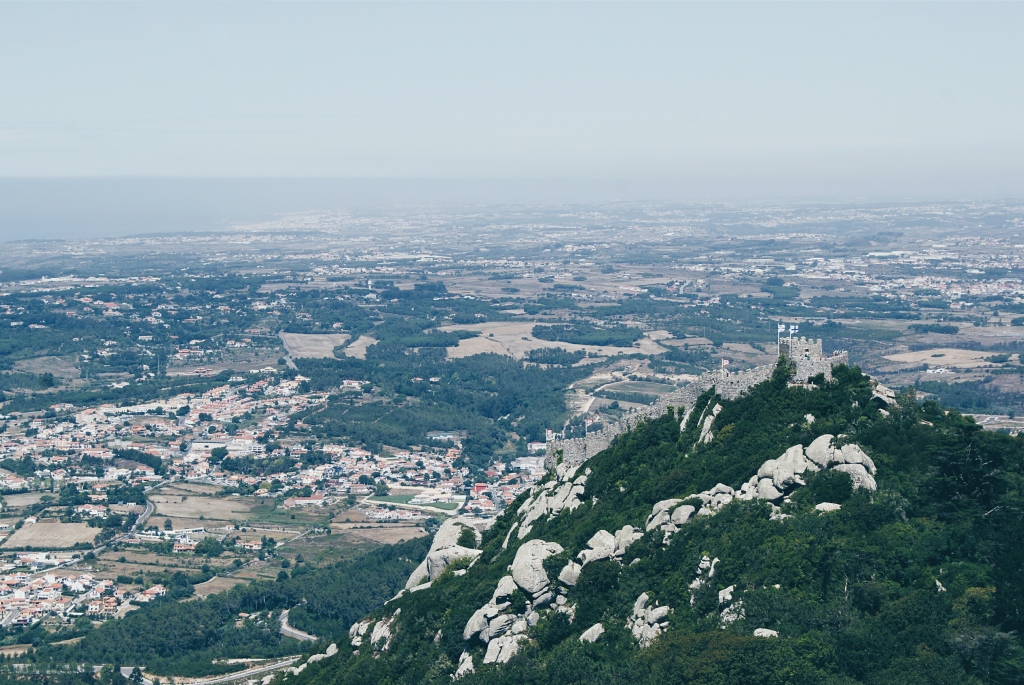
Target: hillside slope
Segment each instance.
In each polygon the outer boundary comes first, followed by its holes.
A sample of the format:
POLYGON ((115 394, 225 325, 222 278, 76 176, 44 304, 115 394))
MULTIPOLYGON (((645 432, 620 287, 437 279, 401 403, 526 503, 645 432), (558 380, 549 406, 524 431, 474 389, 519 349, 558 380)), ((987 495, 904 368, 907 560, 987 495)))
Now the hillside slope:
POLYGON ((782 364, 771 379, 731 402, 706 393, 685 419, 670 413, 642 425, 573 472, 563 467, 515 503, 479 538, 455 520, 445 526, 406 592, 354 627, 332 656, 311 661, 300 672, 278 677, 291 685, 350 683, 475 683, 973 683, 1024 683, 1024 653, 1017 633, 1024 625, 1024 439, 983 431, 971 420, 937 405, 884 394, 856 369, 838 367, 831 383, 818 376, 809 386, 791 386, 782 364))

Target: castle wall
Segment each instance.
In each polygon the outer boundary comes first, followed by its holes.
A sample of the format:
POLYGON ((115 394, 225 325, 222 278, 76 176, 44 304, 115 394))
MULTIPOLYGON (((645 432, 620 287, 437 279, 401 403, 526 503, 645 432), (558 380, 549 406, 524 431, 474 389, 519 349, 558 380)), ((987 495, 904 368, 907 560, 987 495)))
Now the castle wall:
MULTIPOLYGON (((693 408, 698 397, 713 386, 721 397, 728 400, 735 399, 750 388, 771 378, 776 365, 766 365, 735 373, 724 371, 707 372, 690 384, 658 399, 651 405, 630 411, 617 422, 609 424, 603 429, 578 438, 558 439, 547 443, 547 456, 545 462, 548 468, 553 468, 560 452, 564 463, 578 465, 610 446, 615 437, 632 429, 642 421, 661 417, 670 406, 683 413, 693 408)), ((796 358, 794 381, 805 382, 810 378, 823 373, 827 379, 831 380, 833 366, 848 363, 848 354, 845 350, 826 357, 820 356, 821 340, 815 342, 819 351, 817 358, 796 358)))

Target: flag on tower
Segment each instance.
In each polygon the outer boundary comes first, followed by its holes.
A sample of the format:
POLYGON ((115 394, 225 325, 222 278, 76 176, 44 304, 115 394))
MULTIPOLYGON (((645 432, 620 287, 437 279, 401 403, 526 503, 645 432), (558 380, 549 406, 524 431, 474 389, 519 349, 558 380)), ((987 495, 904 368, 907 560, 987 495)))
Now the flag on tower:
POLYGON ((785 332, 786 328, 785 324, 780 323, 779 325, 778 323, 778 332, 780 333, 785 332))

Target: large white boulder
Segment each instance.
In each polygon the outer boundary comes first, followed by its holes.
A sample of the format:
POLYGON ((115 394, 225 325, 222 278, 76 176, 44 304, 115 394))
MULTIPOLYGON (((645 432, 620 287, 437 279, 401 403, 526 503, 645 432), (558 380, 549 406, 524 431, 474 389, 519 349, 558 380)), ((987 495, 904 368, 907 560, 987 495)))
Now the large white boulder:
POLYGON ((629 546, 643 537, 643 533, 639 530, 630 525, 626 525, 614 534, 614 556, 619 557, 623 555, 629 546))
POLYGON ((863 464, 840 464, 833 467, 833 470, 843 472, 848 474, 853 482, 854 489, 863 488, 872 491, 877 489, 876 483, 863 464))
POLYGON ((488 622, 488 638, 492 640, 508 631, 515 621, 515 617, 508 614, 500 614, 488 622))
POLYGON ((583 566, 570 560, 562 569, 559 574, 558 580, 565 585, 570 586, 575 586, 577 582, 583 566))
POLYGON ((611 558, 614 554, 616 546, 616 539, 612 534, 604 530, 598 530, 587 543, 589 549, 581 551, 578 555, 584 565, 593 561, 611 558))
POLYGON ((816 505, 815 509, 820 512, 828 512, 837 511, 841 509, 841 505, 836 503, 823 502, 816 505))
POLYGON ((433 538, 427 556, 422 563, 414 570, 406 584, 406 589, 410 589, 435 578, 456 558, 468 556, 474 557, 481 552, 475 550, 454 556, 449 555, 435 554, 440 551, 458 547, 462 551, 468 548, 458 546, 458 542, 464 530, 468 529, 472 531, 477 545, 482 541, 482 535, 474 525, 472 520, 464 517, 458 517, 444 521, 433 538), (433 567, 435 571, 431 573, 431 558, 433 554, 433 567))
POLYGON ((778 490, 782 491, 795 482, 795 471, 792 463, 777 460, 772 476, 772 480, 774 487, 778 490))
POLYGON ((681 505, 672 511, 671 518, 671 522, 676 525, 683 525, 687 523, 696 510, 694 506, 690 505, 681 505))
POLYGON ((834 448, 832 447, 832 443, 834 436, 830 434, 823 434, 810 443, 805 452, 806 458, 820 468, 826 468, 833 459, 834 448))
POLYGON ((767 638, 774 637, 778 637, 778 632, 774 630, 762 628, 758 628, 754 630, 754 636, 759 637, 763 637, 767 638))
POLYGON ((716 404, 711 413, 705 419, 698 442, 703 444, 710 443, 713 438, 712 427, 715 419, 722 409, 722 405, 716 404))
POLYGON ((806 468, 806 461, 802 445, 794 445, 786 450, 786 452, 776 461, 791 464, 795 473, 803 473, 806 468))
POLYGON ((453 677, 453 681, 462 677, 468 673, 474 672, 474 665, 472 656, 467 652, 463 652, 460 656, 458 667, 453 677))
POLYGON ((841 448, 842 461, 847 464, 861 464, 873 476, 876 472, 876 467, 871 459, 862 449, 859 445, 850 443, 841 448))
POLYGON ((484 664, 497 663, 502 664, 508 662, 510 658, 518 652, 519 643, 525 636, 520 634, 501 636, 489 642, 483 661, 484 664))
POLYGON ((355 648, 359 648, 363 642, 363 638, 371 624, 371 621, 363 620, 352 625, 349 630, 349 635, 351 639, 351 645, 355 648))
POLYGON ((580 464, 573 466, 564 462, 557 465, 555 469, 557 479, 562 482, 566 481, 570 481, 574 478, 580 464))
POLYGON ((661 525, 670 519, 670 515, 669 510, 679 504, 683 500, 675 498, 657 502, 652 508, 652 512, 647 519, 644 530, 649 531, 661 525))
POLYGON ((505 598, 509 597, 518 587, 511 576, 506 575, 500 579, 492 596, 491 604, 497 604, 505 598))
POLYGON ((594 643, 605 631, 601 623, 597 623, 583 632, 579 638, 579 642, 587 642, 594 643))
POLYGON ((383 651, 388 650, 392 635, 390 627, 393 616, 377 622, 374 626, 372 630, 370 641, 370 645, 383 651))
POLYGON ((501 610, 508 607, 509 603, 497 604, 488 603, 476 611, 470 618, 465 626, 463 635, 465 640, 469 640, 476 635, 480 635, 481 639, 486 642, 489 638, 489 626, 490 620, 498 616, 501 610))
POLYGON ((758 481, 757 498, 773 501, 782 497, 783 493, 778 490, 774 485, 772 479, 768 478, 764 478, 758 481))
POLYGON ((525 543, 518 549, 512 564, 512 576, 517 585, 532 597, 537 597, 546 591, 551 584, 543 567, 544 558, 560 553, 564 550, 559 544, 535 539, 525 543))
POLYGON ((772 478, 778 462, 776 459, 768 459, 759 468, 757 474, 758 479, 772 478))
POLYGON ((430 581, 434 580, 449 566, 458 559, 474 559, 481 554, 481 550, 473 549, 458 546, 455 546, 434 551, 429 553, 425 561, 427 569, 427 574, 430 581))

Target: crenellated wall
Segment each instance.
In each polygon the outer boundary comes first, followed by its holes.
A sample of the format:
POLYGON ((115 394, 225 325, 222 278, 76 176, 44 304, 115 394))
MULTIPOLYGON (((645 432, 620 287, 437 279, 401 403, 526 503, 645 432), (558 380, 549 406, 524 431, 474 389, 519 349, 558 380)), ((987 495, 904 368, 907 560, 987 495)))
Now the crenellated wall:
MULTIPOLYGON (((609 424, 603 429, 580 438, 563 439, 559 438, 547 443, 546 465, 552 469, 560 452, 564 463, 578 465, 610 446, 615 437, 630 430, 642 421, 662 416, 670 406, 684 412, 692 408, 698 397, 711 387, 715 387, 718 394, 724 399, 735 399, 748 389, 769 379, 774 371, 776 365, 766 365, 731 374, 725 370, 705 373, 695 381, 667 395, 661 397, 651 405, 630 411, 617 422, 609 424)), ((834 365, 848 364, 848 355, 845 350, 826 357, 794 359, 795 371, 794 381, 803 383, 822 372, 830 381, 834 365)), ((820 351, 820 341, 816 342, 820 351)))

